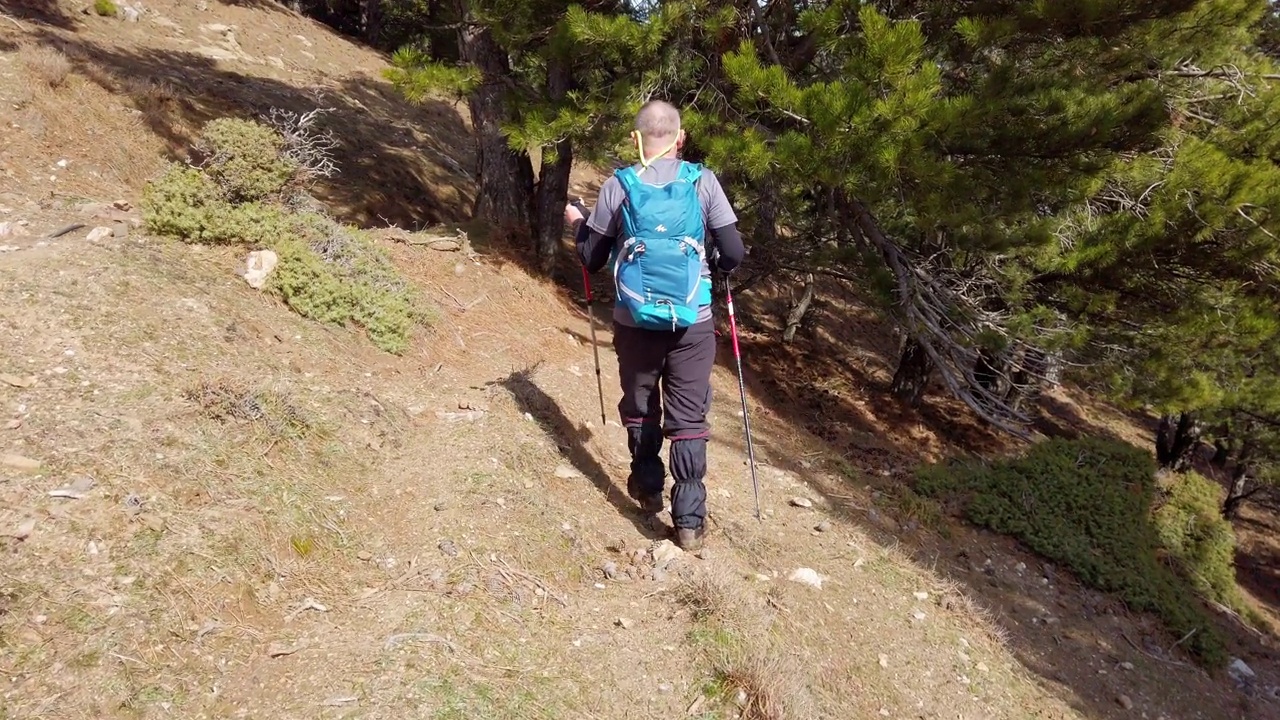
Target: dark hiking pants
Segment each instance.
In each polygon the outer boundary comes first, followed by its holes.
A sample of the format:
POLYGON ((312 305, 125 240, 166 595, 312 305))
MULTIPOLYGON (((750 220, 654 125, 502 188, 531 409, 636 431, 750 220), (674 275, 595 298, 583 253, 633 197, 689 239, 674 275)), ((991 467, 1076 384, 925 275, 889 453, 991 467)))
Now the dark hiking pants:
POLYGON ((670 440, 669 465, 674 482, 671 493, 672 516, 675 527, 694 529, 702 527, 706 513, 706 492, 704 482, 707 470, 706 451, 709 434, 708 414, 711 400, 710 375, 715 361, 716 341, 713 321, 706 321, 687 328, 671 331, 655 331, 614 324, 614 343, 619 364, 622 398, 618 406, 632 458, 627 490, 631 496, 661 495, 665 485, 665 474, 660 452, 665 438, 670 440))

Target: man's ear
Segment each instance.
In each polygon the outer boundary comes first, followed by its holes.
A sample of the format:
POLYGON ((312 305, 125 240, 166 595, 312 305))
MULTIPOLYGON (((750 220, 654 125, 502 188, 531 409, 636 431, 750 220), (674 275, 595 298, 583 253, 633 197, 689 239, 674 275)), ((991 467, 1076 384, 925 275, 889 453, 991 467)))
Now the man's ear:
POLYGON ((685 145, 686 139, 686 131, 682 128, 679 132, 677 139, 676 148, 681 149, 685 145))

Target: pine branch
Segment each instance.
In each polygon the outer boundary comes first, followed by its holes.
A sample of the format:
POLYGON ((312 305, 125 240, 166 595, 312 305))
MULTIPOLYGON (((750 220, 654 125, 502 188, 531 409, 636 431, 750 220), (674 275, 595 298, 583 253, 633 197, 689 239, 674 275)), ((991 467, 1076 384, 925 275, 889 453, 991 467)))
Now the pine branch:
POLYGON ((767 54, 772 63, 781 67, 783 63, 773 43, 771 33, 765 18, 765 14, 772 6, 762 9, 758 0, 745 0, 753 17, 753 23, 760 35, 767 54))
MULTIPOLYGON (((1015 348, 1015 353, 1006 353, 1005 360, 1013 360, 1013 354, 1028 353, 1049 354, 1007 334, 999 315, 981 310, 981 302, 965 295, 974 283, 956 282, 957 278, 941 281, 884 234, 866 206, 858 200, 845 198, 842 203, 851 215, 861 236, 879 251, 892 271, 897 284, 897 310, 907 331, 926 353, 953 395, 961 400, 982 419, 998 429, 1023 440, 1031 439, 1025 427, 1030 421, 1029 417, 975 376, 974 371, 982 356, 976 349, 979 331, 994 331, 1015 348)), ((1014 373, 996 373, 997 377, 1011 381, 1011 374, 1021 373, 1032 379, 1044 380, 1042 376, 1024 363, 1009 362, 1014 373)))
POLYGON ((1207 78, 1233 80, 1239 80, 1247 78, 1251 78, 1274 81, 1280 79, 1280 74, 1268 73, 1262 73, 1252 74, 1241 71, 1232 65, 1230 68, 1225 67, 1208 70, 1194 68, 1160 71, 1156 75, 1163 76, 1190 78, 1207 78))

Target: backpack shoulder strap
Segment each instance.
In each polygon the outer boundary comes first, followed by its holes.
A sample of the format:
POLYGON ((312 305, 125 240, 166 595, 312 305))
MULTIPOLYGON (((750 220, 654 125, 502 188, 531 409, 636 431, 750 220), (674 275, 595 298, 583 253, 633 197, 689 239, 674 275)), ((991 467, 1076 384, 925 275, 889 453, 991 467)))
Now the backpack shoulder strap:
POLYGON ((615 175, 619 181, 625 193, 629 196, 633 190, 641 184, 641 180, 632 166, 628 166, 615 171, 615 175))
POLYGON ((678 175, 679 180, 695 183, 700 179, 703 166, 700 164, 682 161, 678 175))

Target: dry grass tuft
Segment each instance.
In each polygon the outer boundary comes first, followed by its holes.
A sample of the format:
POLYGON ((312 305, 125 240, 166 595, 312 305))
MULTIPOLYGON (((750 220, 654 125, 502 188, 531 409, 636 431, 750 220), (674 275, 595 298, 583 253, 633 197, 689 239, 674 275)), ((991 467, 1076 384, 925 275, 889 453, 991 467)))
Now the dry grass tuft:
POLYGON ((807 676, 782 662, 782 654, 768 631, 771 615, 755 602, 737 579, 724 570, 702 569, 684 576, 675 593, 676 600, 688 608, 705 632, 694 631, 710 656, 713 674, 721 690, 721 699, 735 706, 741 720, 800 720, 817 716, 803 680, 807 676))
POLYGON ((203 380, 183 392, 184 398, 197 404, 209 418, 221 421, 232 419, 262 424, 274 434, 289 437, 302 436, 314 429, 314 425, 297 406, 287 394, 272 389, 251 387, 240 381, 227 378, 203 380))
POLYGON ((771 657, 762 651, 727 659, 716 669, 717 680, 728 690, 732 700, 739 707, 741 720, 807 720, 815 716, 804 689, 796 679, 794 667, 787 666, 775 652, 771 657))
POLYGON ((22 47, 19 51, 24 65, 32 77, 40 83, 50 88, 57 88, 65 86, 72 71, 72 64, 68 57, 57 49, 44 45, 37 45, 29 44, 22 47))
POLYGON ((685 576, 676 591, 676 599, 691 610, 695 620, 715 624, 731 632, 741 632, 749 624, 751 609, 743 589, 737 585, 734 579, 723 571, 704 569, 685 576))

